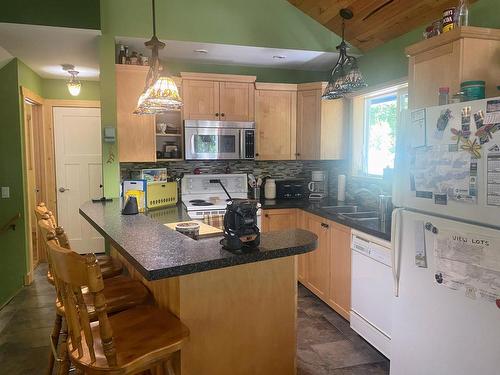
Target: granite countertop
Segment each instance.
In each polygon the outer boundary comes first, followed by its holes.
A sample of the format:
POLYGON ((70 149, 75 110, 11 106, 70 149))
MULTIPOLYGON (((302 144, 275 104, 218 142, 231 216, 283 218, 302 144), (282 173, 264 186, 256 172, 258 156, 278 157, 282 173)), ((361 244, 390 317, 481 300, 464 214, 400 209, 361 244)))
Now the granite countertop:
MULTIPOLYGON (((345 219, 337 214, 325 211, 322 207, 328 206, 347 205, 351 205, 346 203, 340 202, 334 199, 329 199, 328 198, 318 201, 312 201, 308 199, 304 199, 296 200, 292 199, 274 200, 261 200, 261 205, 263 209, 275 209, 298 208, 310 213, 317 215, 324 218, 366 233, 388 241, 391 241, 391 225, 390 221, 383 223, 379 221, 354 221, 347 219, 345 219)), ((373 209, 366 209, 358 208, 358 211, 373 211, 373 209)))
POLYGON ((80 214, 128 260, 148 280, 156 280, 164 278, 189 274, 215 269, 305 253, 314 250, 317 246, 317 236, 309 231, 299 229, 266 233, 262 233, 260 246, 254 250, 246 252, 231 252, 223 249, 219 242, 221 237, 194 240, 178 232, 167 227, 162 224, 186 220, 190 220, 184 207, 180 202, 177 206, 158 210, 151 210, 148 214, 126 215, 121 215, 121 199, 115 199, 111 202, 85 203, 80 207, 80 214))

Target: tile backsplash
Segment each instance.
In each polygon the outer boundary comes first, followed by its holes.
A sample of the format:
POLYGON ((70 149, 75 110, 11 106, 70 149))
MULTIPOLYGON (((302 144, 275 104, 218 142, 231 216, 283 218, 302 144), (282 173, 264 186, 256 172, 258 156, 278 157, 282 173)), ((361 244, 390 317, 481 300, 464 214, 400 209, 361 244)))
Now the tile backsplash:
POLYGON ((312 170, 323 170, 328 172, 328 179, 329 195, 336 198, 337 192, 337 176, 340 174, 346 174, 348 169, 347 161, 343 160, 327 161, 260 161, 238 160, 235 161, 186 161, 154 163, 120 163, 121 180, 127 179, 138 178, 140 174, 141 169, 148 168, 167 168, 168 172, 171 176, 178 177, 183 175, 193 173, 194 168, 199 168, 203 174, 214 173, 251 173, 258 177, 270 176, 274 178, 304 178, 310 180, 312 170))

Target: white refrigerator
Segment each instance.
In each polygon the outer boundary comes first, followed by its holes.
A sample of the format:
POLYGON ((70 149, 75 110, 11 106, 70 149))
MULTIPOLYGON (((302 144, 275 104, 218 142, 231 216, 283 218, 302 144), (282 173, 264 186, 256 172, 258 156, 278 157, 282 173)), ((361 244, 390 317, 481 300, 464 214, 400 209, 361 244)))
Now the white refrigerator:
POLYGON ((392 220, 392 254, 394 285, 393 319, 391 345, 391 375, 500 375, 500 97, 428 108, 408 113, 398 135, 396 150, 395 180, 393 189, 394 209, 392 220))

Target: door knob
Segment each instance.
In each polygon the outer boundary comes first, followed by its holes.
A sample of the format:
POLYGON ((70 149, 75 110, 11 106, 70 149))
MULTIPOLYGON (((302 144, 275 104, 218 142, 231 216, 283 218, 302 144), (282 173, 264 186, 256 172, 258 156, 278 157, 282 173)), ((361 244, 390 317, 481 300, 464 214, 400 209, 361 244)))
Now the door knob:
POLYGON ((66 191, 71 190, 68 188, 61 187, 57 190, 59 190, 59 192, 64 193, 66 191))

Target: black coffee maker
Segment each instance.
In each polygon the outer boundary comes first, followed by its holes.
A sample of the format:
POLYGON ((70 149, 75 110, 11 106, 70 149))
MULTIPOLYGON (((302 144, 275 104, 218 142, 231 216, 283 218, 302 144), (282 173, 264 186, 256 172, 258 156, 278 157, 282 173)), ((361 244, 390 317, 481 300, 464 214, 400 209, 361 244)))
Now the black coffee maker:
POLYGON ((224 237, 221 242, 224 248, 228 250, 252 249, 258 247, 260 243, 260 231, 257 225, 257 218, 258 202, 253 200, 245 199, 232 199, 224 186, 220 180, 210 180, 211 183, 217 183, 221 185, 230 200, 227 205, 226 212, 224 216, 224 237))

